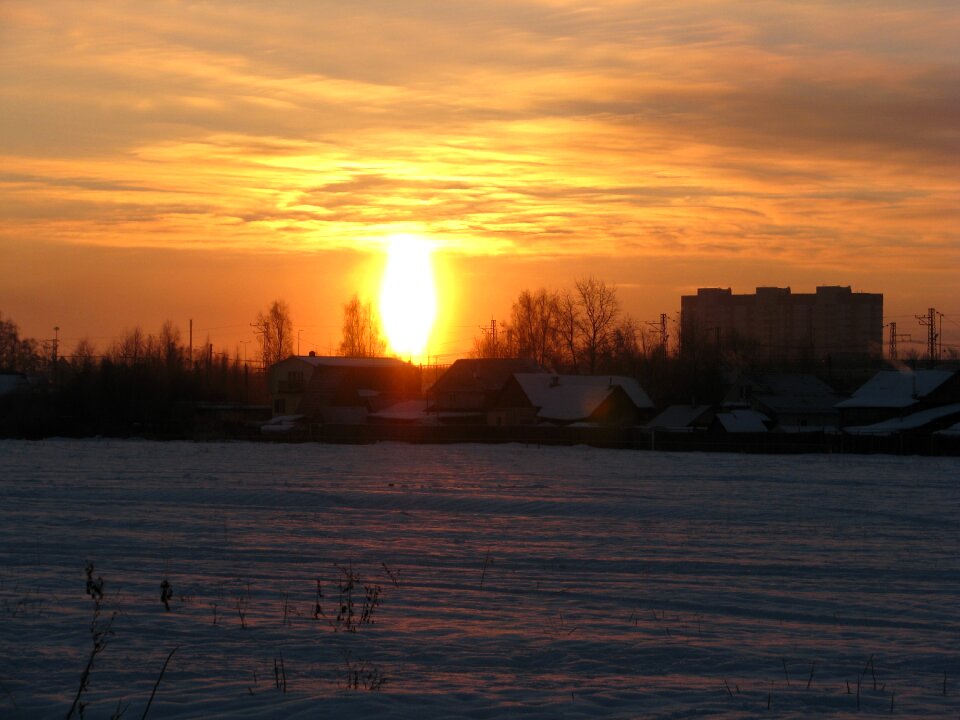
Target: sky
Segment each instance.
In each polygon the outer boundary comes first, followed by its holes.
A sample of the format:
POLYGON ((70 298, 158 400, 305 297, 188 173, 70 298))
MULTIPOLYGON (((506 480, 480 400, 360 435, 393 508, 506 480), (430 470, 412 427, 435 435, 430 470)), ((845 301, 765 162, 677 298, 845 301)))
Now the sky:
POLYGON ((415 0, 231 2, 0 0, 0 313, 18 323, 23 335, 46 339, 57 325, 65 351, 85 336, 101 348, 136 324, 154 333, 167 318, 234 352, 254 337, 249 323, 277 297, 289 303, 301 351, 330 352, 339 343, 343 304, 354 294, 374 298, 389 238, 405 233, 429 240, 439 274, 438 324, 429 351, 443 360, 468 352, 480 327, 505 318, 521 289, 563 288, 590 274, 616 287, 624 310, 640 322, 678 313, 681 295, 715 285, 748 294, 758 286, 789 286, 798 293, 833 284, 885 295, 885 316, 922 346, 926 333, 914 317, 933 307, 943 314, 944 341, 960 345, 960 52, 960 6, 954 1, 719 1, 415 0))

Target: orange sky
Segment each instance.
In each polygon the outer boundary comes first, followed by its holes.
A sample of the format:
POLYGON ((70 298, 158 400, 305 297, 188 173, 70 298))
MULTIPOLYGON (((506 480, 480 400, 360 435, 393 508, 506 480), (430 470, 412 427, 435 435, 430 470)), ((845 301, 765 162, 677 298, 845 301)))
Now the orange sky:
POLYGON ((84 335, 103 348, 124 329, 138 324, 153 333, 167 317, 226 348, 254 338, 248 323, 276 297, 289 301, 303 350, 331 351, 339 341, 341 306, 355 292, 372 297, 385 243, 394 232, 423 235, 440 249, 442 308, 431 354, 465 354, 479 326, 504 317, 522 288, 565 287, 589 272, 618 287, 624 309, 640 321, 678 312, 680 295, 708 285, 749 292, 759 285, 790 285, 798 293, 829 283, 885 294, 885 314, 918 341, 926 337, 914 318, 932 306, 943 313, 946 340, 960 345, 960 54, 960 8, 954 0, 736 3, 705 0, 608 0, 589 3, 560 0, 291 2, 0 0, 0 312, 18 322, 24 335, 46 338, 58 324, 67 349, 84 335))

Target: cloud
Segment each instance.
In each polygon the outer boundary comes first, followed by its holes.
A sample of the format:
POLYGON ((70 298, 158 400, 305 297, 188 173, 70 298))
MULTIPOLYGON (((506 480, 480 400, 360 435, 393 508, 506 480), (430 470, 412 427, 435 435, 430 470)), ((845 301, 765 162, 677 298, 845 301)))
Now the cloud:
POLYGON ((39 231, 45 220, 64 241, 92 244, 311 250, 374 246, 392 231, 422 232, 457 251, 475 254, 760 256, 801 265, 870 256, 879 263, 894 246, 932 259, 955 247, 960 67, 954 51, 960 20, 954 3, 721 3, 517 1, 468 2, 293 2, 269 7, 257 2, 158 3, 35 1, 0 5, 0 151, 3 157, 7 235, 39 231))

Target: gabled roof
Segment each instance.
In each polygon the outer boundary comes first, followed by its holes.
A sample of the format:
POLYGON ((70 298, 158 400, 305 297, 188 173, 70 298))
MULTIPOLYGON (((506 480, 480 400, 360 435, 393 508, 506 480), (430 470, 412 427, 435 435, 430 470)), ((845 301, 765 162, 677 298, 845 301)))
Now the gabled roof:
POLYGON ((737 433, 735 432, 746 433, 767 432, 767 427, 764 422, 770 419, 761 413, 751 410, 741 409, 718 413, 715 418, 726 432, 737 433))
POLYGON ((935 432, 934 435, 960 436, 960 422, 959 422, 941 430, 935 432))
POLYGON ((656 429, 690 430, 694 423, 712 410, 710 405, 671 405, 647 423, 646 427, 656 429))
POLYGON ((904 431, 920 429, 932 423, 945 419, 949 420, 953 416, 960 416, 960 403, 932 408, 914 413, 904 417, 893 418, 888 420, 870 425, 846 427, 843 431, 852 434, 871 434, 886 435, 904 431))
POLYGON ((753 399, 767 409, 775 413, 798 412, 803 413, 818 412, 833 413, 837 403, 843 400, 844 396, 838 394, 824 382, 812 374, 790 373, 777 373, 757 376, 740 382, 750 390, 744 397, 753 399))
POLYGON ((590 418, 609 397, 616 392, 621 392, 639 409, 653 408, 653 404, 638 383, 632 378, 620 376, 597 376, 553 375, 545 373, 516 373, 514 376, 532 405, 538 409, 537 417, 544 420, 571 422, 590 418))
POLYGON ((515 373, 536 373, 540 370, 532 360, 516 358, 481 358, 479 359, 458 359, 450 367, 436 382, 430 392, 470 391, 494 393, 500 391, 515 373))
POLYGON ((954 371, 944 370, 905 370, 903 371, 880 371, 856 391, 851 398, 837 404, 836 408, 908 408, 932 393, 954 375, 954 371))
POLYGON ((377 412, 373 412, 368 415, 369 418, 374 419, 411 422, 418 421, 423 422, 429 419, 426 409, 427 404, 425 400, 406 400, 392 405, 377 412))

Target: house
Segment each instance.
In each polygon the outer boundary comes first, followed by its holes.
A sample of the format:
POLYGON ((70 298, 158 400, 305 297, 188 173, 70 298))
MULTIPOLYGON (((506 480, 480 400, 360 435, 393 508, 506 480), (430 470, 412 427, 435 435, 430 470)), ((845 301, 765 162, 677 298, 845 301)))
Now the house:
POLYGON ((671 405, 645 424, 646 429, 654 431, 679 432, 690 432, 709 429, 715 414, 713 407, 709 405, 671 405))
POLYGON ((871 425, 895 418, 899 418, 933 408, 960 403, 960 372, 948 369, 926 369, 916 370, 905 369, 880 371, 862 386, 848 399, 840 402, 836 406, 840 413, 841 427, 871 425))
POLYGON ((366 422, 368 415, 403 401, 420 397, 420 369, 396 358, 365 358, 311 355, 305 356, 292 356, 271 366, 268 371, 268 383, 274 417, 300 415, 311 422, 357 424, 366 422))
POLYGON ((839 412, 836 407, 844 398, 813 374, 783 373, 744 377, 735 385, 727 401, 739 402, 768 418, 776 430, 791 432, 820 431, 836 431, 839 426, 839 412))
POLYGON ((504 388, 516 373, 537 373, 541 371, 532 360, 516 358, 482 358, 478 359, 458 359, 450 367, 427 391, 427 411, 435 414, 439 421, 447 423, 486 424, 490 421, 488 414, 493 411, 504 388))
POLYGON ((506 425, 538 422, 559 425, 586 424, 633 426, 649 415, 654 405, 635 379, 621 376, 597 376, 557 375, 542 373, 517 373, 509 380, 498 398, 495 411, 491 415, 492 423, 506 425))

